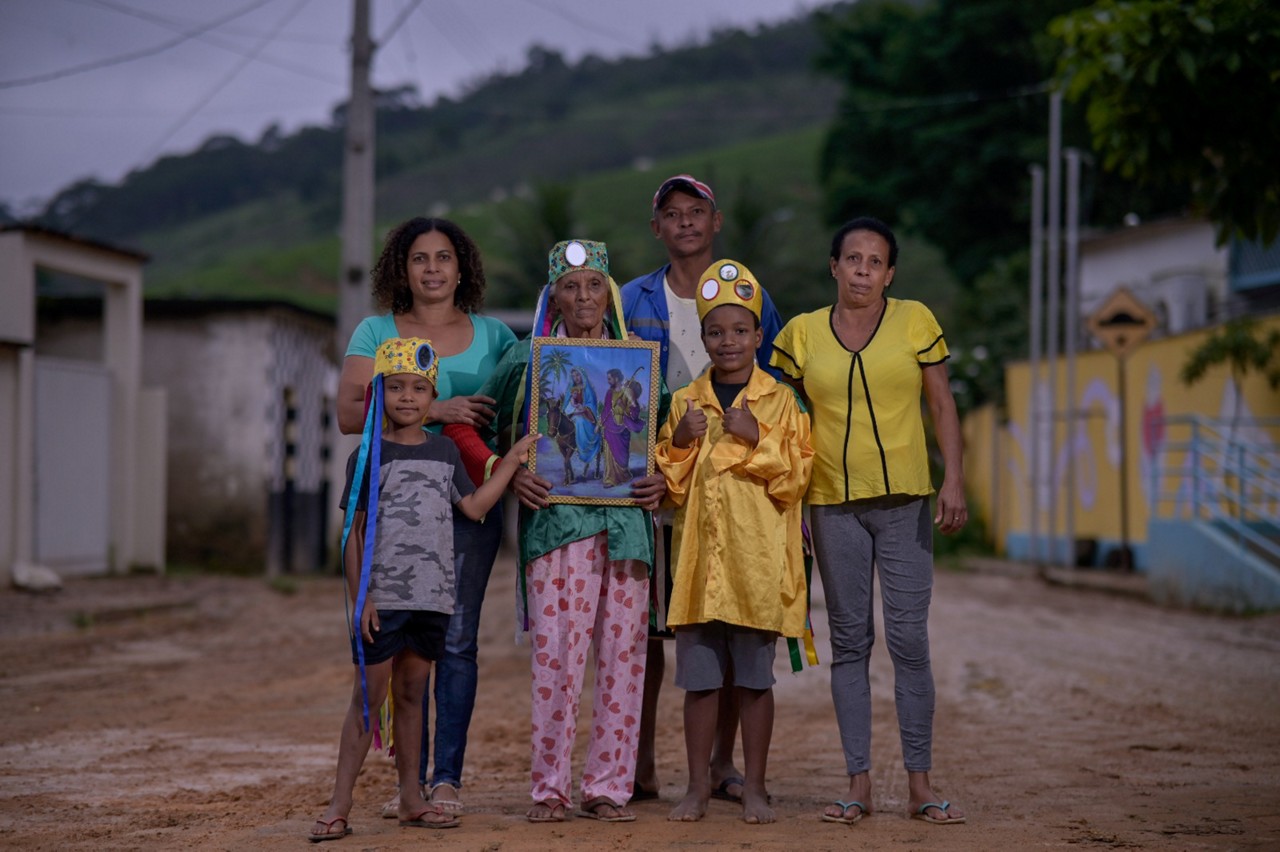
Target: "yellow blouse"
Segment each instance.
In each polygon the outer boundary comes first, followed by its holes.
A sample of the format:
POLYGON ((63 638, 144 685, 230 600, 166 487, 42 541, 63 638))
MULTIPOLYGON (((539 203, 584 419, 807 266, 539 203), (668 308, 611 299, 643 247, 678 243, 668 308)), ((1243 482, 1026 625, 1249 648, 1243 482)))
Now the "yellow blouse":
POLYGON ((850 351, 843 346, 832 327, 833 307, 797 316, 785 325, 775 340, 771 363, 791 377, 803 380, 813 419, 814 470, 806 501, 821 506, 892 494, 927 495, 932 493, 921 407, 922 368, 948 360, 949 353, 940 327, 930 310, 919 302, 888 298, 879 325, 862 351, 850 351))
POLYGON ((743 398, 758 422, 760 437, 754 448, 723 430, 723 411, 711 385, 711 369, 673 396, 671 408, 656 448, 656 460, 667 482, 668 500, 676 506, 673 534, 673 591, 666 623, 674 626, 716 621, 799 637, 805 628, 807 600, 801 541, 801 499, 808 483, 813 458, 808 415, 802 412, 794 392, 757 366, 734 404, 741 405, 743 398), (672 435, 692 399, 707 415, 707 433, 683 450, 671 445, 672 435))

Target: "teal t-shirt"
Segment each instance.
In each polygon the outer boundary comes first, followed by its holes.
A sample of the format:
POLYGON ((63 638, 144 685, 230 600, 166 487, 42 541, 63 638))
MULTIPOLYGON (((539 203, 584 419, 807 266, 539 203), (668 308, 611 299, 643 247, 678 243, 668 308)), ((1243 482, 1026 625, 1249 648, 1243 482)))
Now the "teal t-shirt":
MULTIPOLYGON (((437 391, 438 399, 475 395, 506 353, 517 341, 515 334, 500 320, 476 314, 469 314, 473 329, 473 338, 469 347, 462 352, 440 358, 437 391)), ((352 334, 346 354, 374 358, 378 347, 385 341, 399 336, 393 313, 364 318, 352 334)), ((440 424, 431 424, 430 431, 440 433, 440 424)))

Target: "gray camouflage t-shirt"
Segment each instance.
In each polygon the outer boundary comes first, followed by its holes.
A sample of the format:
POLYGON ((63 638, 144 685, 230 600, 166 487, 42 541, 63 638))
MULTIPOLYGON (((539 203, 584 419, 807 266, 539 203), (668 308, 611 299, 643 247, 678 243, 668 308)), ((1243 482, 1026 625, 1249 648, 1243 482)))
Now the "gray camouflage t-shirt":
MULTIPOLYGON (((453 505, 475 489, 463 466, 456 445, 448 437, 430 434, 423 444, 407 445, 382 441, 377 524, 368 596, 378 610, 421 610, 452 614, 456 595, 452 521, 453 505)), ((348 458, 345 488, 339 505, 345 510, 350 492, 358 450, 348 458)), ((369 473, 366 469, 356 507, 367 507, 369 473)))

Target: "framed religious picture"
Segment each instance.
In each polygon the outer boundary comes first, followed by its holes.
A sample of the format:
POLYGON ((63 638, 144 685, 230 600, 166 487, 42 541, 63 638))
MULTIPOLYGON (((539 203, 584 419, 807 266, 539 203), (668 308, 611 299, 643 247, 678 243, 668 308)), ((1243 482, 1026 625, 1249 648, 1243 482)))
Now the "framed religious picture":
POLYGON ((630 480, 651 474, 655 468, 654 452, 660 389, 658 343, 649 341, 535 337, 532 344, 529 420, 542 436, 530 452, 529 470, 552 483, 549 502, 629 506, 639 505, 630 492, 630 480))

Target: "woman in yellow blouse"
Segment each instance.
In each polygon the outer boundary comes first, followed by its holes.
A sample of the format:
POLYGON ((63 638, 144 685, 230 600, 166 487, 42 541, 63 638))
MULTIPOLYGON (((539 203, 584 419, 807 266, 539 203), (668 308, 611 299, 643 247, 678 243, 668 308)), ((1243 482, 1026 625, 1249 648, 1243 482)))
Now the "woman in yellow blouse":
POLYGON ((825 808, 823 820, 851 824, 871 812, 870 751, 871 713, 869 661, 874 638, 873 568, 880 572, 886 640, 895 671, 895 698, 909 792, 909 815, 935 824, 963 823, 962 811, 936 795, 930 783, 934 687, 930 664, 927 624, 933 573, 929 501, 931 485, 920 401, 924 391, 946 469, 932 522, 946 535, 960 530, 966 521, 960 426, 945 364, 949 354, 940 326, 923 303, 887 297, 895 272, 897 245, 892 231, 878 219, 862 217, 842 225, 832 240, 829 268, 837 286, 836 304, 792 319, 776 337, 772 363, 795 381, 810 402, 815 458, 808 495, 815 549, 827 605, 832 647, 832 691, 850 783, 846 797, 825 808))

